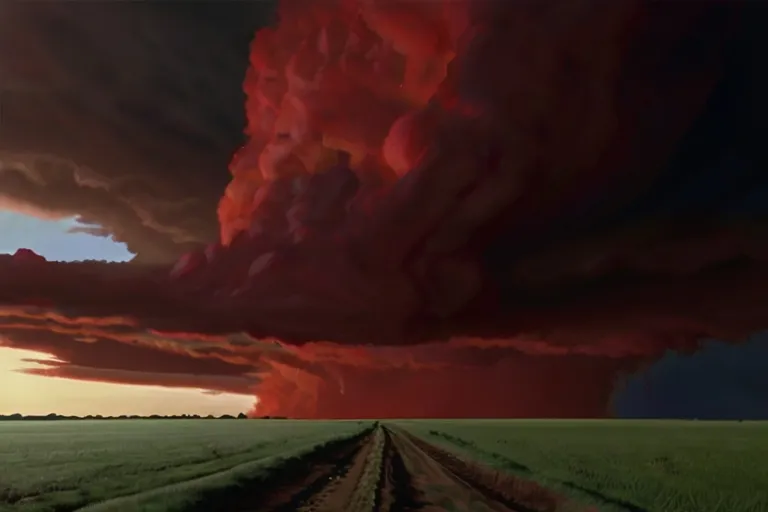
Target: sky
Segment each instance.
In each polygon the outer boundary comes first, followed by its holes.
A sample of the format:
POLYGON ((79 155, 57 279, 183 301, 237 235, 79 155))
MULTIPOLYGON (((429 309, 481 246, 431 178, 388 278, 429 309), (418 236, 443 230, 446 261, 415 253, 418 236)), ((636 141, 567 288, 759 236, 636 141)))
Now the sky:
MULTIPOLYGON (((668 417, 694 417, 702 419, 738 419, 762 414, 768 419, 768 346, 763 335, 748 340, 745 347, 734 347, 715 341, 706 342, 701 352, 688 356, 669 352, 646 370, 628 378, 613 398, 613 409, 617 416, 627 418, 668 417), (706 383, 706 393, 701 392, 702 383, 706 383)), ((200 390, 61 379, 23 373, 22 369, 45 368, 41 364, 29 361, 52 359, 37 352, 0 347, 0 414, 16 413, 38 415, 53 412, 64 415, 111 415, 192 414, 207 415, 235 414, 253 407, 253 396, 200 390)), ((122 243, 84 233, 71 232, 72 228, 83 227, 74 218, 47 220, 8 211, 0 211, 0 230, 4 235, 0 253, 12 253, 19 248, 28 248, 52 261, 74 261, 91 258, 117 262, 129 261, 133 256, 122 243)))
MULTIPOLYGON (((236 414, 249 410, 253 405, 253 396, 222 393, 213 394, 194 389, 172 389, 155 386, 141 386, 60 379, 22 373, 18 370, 43 366, 25 360, 51 359, 37 352, 0 347, 0 415, 17 413, 32 415, 55 413, 65 415, 113 415, 192 414, 207 415, 236 414)), ((133 256, 122 243, 84 233, 70 233, 71 228, 82 227, 75 219, 45 220, 8 211, 0 211, 0 254, 13 253, 20 248, 30 249, 52 261, 76 261, 88 258, 119 262, 129 261, 133 256)))
POLYGON ((293 9, 292 0, 280 0, 279 18, 271 10, 276 2, 0 2, 0 192, 5 210, 45 219, 82 219, 93 239, 6 215, 5 220, 25 237, 0 240, 8 253, 25 244, 47 257, 54 251, 73 258, 119 257, 119 243, 136 256, 130 263, 54 263, 25 254, 0 257, 0 334, 7 349, 41 353, 21 375, 53 382, 197 389, 240 395, 259 405, 250 413, 314 418, 395 417, 604 417, 619 409, 625 416, 691 415, 763 417, 766 388, 756 375, 763 370, 768 279, 768 155, 760 127, 768 116, 768 67, 751 49, 767 45, 768 4, 761 2, 615 2, 610 9, 593 9, 591 2, 568 3, 568 11, 534 9, 528 2, 406 2, 393 11, 365 1, 362 16, 321 1, 293 9))
POLYGON ((79 232, 70 232, 74 229, 88 227, 78 222, 76 218, 65 218, 56 220, 42 219, 9 211, 0 211, 0 228, 3 234, 0 244, 0 253, 13 254, 18 248, 28 248, 50 260, 61 261, 75 261, 89 259, 103 259, 108 261, 121 262, 129 261, 134 255, 128 251, 124 243, 116 242, 107 237, 101 237, 79 232))
POLYGON ((618 416, 628 418, 685 418, 738 420, 743 419, 768 419, 768 335, 762 333, 751 337, 739 346, 733 346, 714 340, 706 340, 698 353, 686 355, 670 351, 650 367, 628 379, 616 394, 613 404, 614 410, 618 416))

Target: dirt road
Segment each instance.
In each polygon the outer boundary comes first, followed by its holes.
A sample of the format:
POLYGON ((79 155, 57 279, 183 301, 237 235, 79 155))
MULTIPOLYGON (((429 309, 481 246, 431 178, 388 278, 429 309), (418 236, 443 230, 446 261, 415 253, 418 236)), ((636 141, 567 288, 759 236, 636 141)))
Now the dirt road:
POLYGON ((547 512, 586 511, 581 507, 537 484, 520 479, 459 458, 402 430, 378 425, 371 433, 337 445, 313 456, 277 474, 267 485, 245 496, 230 510, 270 512, 404 512, 410 511, 547 512))

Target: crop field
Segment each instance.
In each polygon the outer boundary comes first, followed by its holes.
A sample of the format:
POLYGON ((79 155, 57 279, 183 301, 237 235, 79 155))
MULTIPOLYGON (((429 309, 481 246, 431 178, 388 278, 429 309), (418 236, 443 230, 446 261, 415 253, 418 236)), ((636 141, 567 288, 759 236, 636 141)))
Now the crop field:
MULTIPOLYGON (((276 462, 275 456, 291 455, 336 438, 354 435, 373 422, 339 422, 272 420, 253 421, 237 420, 93 420, 74 421, 32 421, 0 423, 0 510, 29 511, 72 511, 89 504, 122 496, 129 496, 155 489, 175 490, 172 485, 207 476, 200 486, 225 486, 238 478, 238 474, 262 469, 276 462)), ((164 501, 177 501, 182 493, 194 499, 191 489, 179 489, 154 500, 160 503, 155 510, 165 510, 164 501)))
POLYGON ((400 427, 432 443, 463 454, 495 467, 541 482, 551 489, 560 490, 597 505, 600 510, 617 510, 667 512, 768 512, 768 422, 644 421, 617 420, 601 421, 470 420, 397 421, 400 427))
POLYGON ((429 503, 440 510, 662 512, 768 512, 768 423, 744 422, 469 420, 402 420, 379 423, 368 421, 220 420, 82 420, 78 421, 28 421, 0 423, 0 510, 17 512, 192 511, 316 511, 391 512, 416 509, 429 503))

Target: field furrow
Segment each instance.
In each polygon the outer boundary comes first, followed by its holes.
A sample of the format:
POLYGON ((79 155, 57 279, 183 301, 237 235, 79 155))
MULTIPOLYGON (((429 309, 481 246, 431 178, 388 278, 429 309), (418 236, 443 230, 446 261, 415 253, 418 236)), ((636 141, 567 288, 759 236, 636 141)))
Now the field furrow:
POLYGON ((140 511, 181 512, 440 512, 444 511, 535 512, 761 512, 768 510, 768 492, 763 484, 768 478, 768 425, 761 423, 689 422, 473 420, 407 420, 389 422, 261 420, 249 421, 73 421, 0 424, 0 512, 127 512, 140 511))

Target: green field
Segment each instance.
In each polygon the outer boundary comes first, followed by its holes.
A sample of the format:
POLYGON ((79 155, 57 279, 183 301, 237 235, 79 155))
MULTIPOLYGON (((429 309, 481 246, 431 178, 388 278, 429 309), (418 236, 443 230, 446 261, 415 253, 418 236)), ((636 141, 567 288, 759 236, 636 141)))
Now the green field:
POLYGON ((273 420, 252 421, 230 420, 185 420, 81 421, 29 421, 0 423, 0 510, 66 512, 93 503, 122 496, 129 496, 155 489, 163 490, 150 498, 159 511, 169 508, 209 488, 224 487, 253 472, 261 471, 280 461, 278 457, 298 454, 326 441, 360 432, 373 422, 336 422, 273 420), (193 485, 178 485, 196 479, 193 485))
POLYGON ((500 468, 532 478, 588 502, 597 504, 600 510, 628 510, 662 512, 768 512, 768 422, 646 421, 585 421, 433 420, 428 421, 398 421, 398 425, 428 441, 500 468))
MULTIPOLYGON (((107 500, 105 504, 86 508, 94 512, 114 510, 181 510, 217 489, 228 488, 267 473, 285 459, 298 457, 329 441, 358 434, 372 425, 372 421, 196 420, 83 421, 0 422, 0 510, 27 512, 64 512, 107 500)), ((625 421, 404 420, 390 422, 428 441, 464 456, 542 483, 586 503, 596 504, 599 510, 633 512, 768 512, 768 423, 625 421)))

